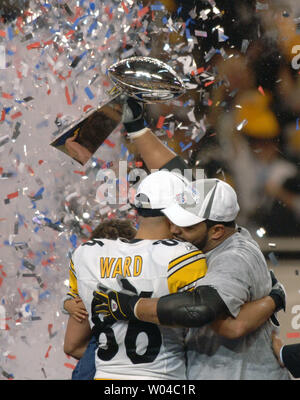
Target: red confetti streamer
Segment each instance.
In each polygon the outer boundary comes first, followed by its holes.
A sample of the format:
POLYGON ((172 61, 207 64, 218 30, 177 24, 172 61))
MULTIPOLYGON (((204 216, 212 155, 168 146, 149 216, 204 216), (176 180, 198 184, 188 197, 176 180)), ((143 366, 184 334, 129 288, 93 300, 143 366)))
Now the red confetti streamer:
POLYGON ((21 116, 22 116, 22 112, 20 111, 18 112, 17 112, 11 116, 12 121, 13 120, 21 116))
POLYGON ((52 330, 53 324, 48 324, 48 331, 50 337, 52 334, 52 330))
POLYGON ((105 139, 104 142, 105 144, 112 148, 115 147, 115 143, 114 143, 107 139, 105 139))
POLYGON ((207 81, 204 85, 205 87, 209 86, 215 82, 215 80, 212 81, 208 82, 207 81))
POLYGON ((73 35, 75 31, 73 30, 71 30, 67 32, 64 36, 67 38, 68 38, 68 37, 73 35))
POLYGON ((110 12, 110 8, 109 7, 105 7, 105 12, 108 14, 110 21, 113 17, 113 13, 110 12))
POLYGON ((40 165, 45 161, 43 160, 39 160, 38 163, 40 165))
POLYGON ((33 49, 42 47, 41 46, 41 43, 39 42, 36 42, 32 43, 26 46, 27 49, 29 50, 33 49))
POLYGON ((85 172, 83 171, 74 170, 73 172, 78 174, 81 175, 85 175, 85 172))
POLYGON ((49 357, 49 353, 52 347, 52 345, 49 345, 49 346, 46 353, 44 357, 47 358, 49 357))
POLYGON ((160 116, 156 127, 159 129, 161 129, 163 126, 165 119, 165 117, 164 116, 160 116))
POLYGON ((263 88, 261 87, 263 86, 259 86, 258 89, 260 93, 264 96, 265 96, 265 93, 263 88))
POLYGON ((88 109, 92 108, 92 106, 88 104, 89 105, 84 106, 83 110, 85 113, 88 109))
POLYGON ((75 15, 73 19, 71 19, 69 20, 73 23, 82 15, 83 11, 84 10, 80 7, 77 7, 76 5, 75 10, 76 10, 75 15))
POLYGON ((203 72, 204 70, 204 69, 202 66, 200 69, 199 67, 196 71, 192 71, 191 74, 192 76, 197 75, 203 72))
POLYGON ((27 169, 29 173, 33 176, 34 174, 34 170, 29 166, 27 166, 27 169))
POLYGON ((20 289, 21 288, 17 288, 18 292, 19 293, 21 298, 24 300, 24 297, 20 289))
POLYGON ((22 28, 22 26, 24 23, 22 17, 19 16, 17 19, 17 20, 16 24, 18 28, 21 33, 25 33, 24 32, 22 28))
POLYGON ((141 18, 149 11, 149 7, 147 6, 138 11, 138 17, 141 18))
POLYGON ((5 118, 6 113, 4 109, 1 111, 1 117, 0 122, 2 122, 6 119, 5 118))
POLYGON ((291 333, 287 333, 286 336, 288 338, 300 338, 300 333, 298 332, 289 332, 291 333))
POLYGON ((8 200, 9 199, 12 199, 16 197, 18 197, 19 192, 17 191, 15 192, 7 195, 8 200))
POLYGON ((122 48, 126 48, 127 44, 127 38, 126 34, 124 34, 122 40, 122 48))
POLYGON ((75 365, 68 363, 64 363, 64 366, 67 368, 69 368, 73 370, 75 369, 75 365))
POLYGON ((13 97, 11 94, 4 92, 2 93, 2 97, 8 99, 12 99, 13 97))
POLYGON ((8 359, 12 359, 10 360, 16 359, 16 356, 9 354, 7 356, 8 359))
POLYGON ((168 138, 172 138, 173 134, 171 131, 167 130, 166 131, 168 138))
POLYGON ((3 278, 1 276, 0 279, 0 288, 3 282, 3 278))
POLYGON ((65 88, 65 94, 68 106, 69 105, 73 104, 72 103, 69 92, 67 85, 65 88))
POLYGON ((92 228, 91 226, 87 224, 83 224, 82 226, 81 224, 81 228, 85 229, 84 228, 86 229, 91 233, 93 229, 92 228))
POLYGON ((52 40, 48 40, 50 41, 43 41, 43 45, 46 46, 52 44, 53 44, 54 41, 52 40))
POLYGON ((126 14, 130 13, 129 12, 129 11, 125 3, 124 2, 123 0, 121 3, 121 4, 126 14))

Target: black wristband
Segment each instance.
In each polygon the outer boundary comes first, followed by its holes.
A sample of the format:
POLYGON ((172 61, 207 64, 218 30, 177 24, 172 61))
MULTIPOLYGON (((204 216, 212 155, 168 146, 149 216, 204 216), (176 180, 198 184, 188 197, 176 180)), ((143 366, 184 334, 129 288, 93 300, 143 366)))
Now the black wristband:
POLYGON ((142 116, 141 119, 136 120, 128 122, 123 122, 123 124, 127 132, 130 133, 139 131, 145 128, 146 127, 144 118, 142 116))
POLYGON ((283 309, 284 309, 284 302, 281 295, 280 294, 275 291, 277 290, 272 290, 269 295, 273 300, 275 303, 275 312, 277 312, 283 309))

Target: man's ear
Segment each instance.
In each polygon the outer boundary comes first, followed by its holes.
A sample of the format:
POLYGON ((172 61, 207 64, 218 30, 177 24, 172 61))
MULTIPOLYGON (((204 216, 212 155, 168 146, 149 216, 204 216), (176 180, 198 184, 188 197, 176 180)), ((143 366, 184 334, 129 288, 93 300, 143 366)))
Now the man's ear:
POLYGON ((210 238, 213 240, 218 240, 222 238, 225 232, 225 228, 224 225, 220 224, 216 224, 210 228, 210 238))

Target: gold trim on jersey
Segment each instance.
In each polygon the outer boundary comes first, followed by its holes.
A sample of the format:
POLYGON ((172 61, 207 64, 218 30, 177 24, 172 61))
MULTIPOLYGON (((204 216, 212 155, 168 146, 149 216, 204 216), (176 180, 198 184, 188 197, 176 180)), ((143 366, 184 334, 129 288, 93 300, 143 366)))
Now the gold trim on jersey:
POLYGON ((207 271, 207 266, 205 257, 202 252, 195 251, 185 255, 177 258, 177 264, 173 260, 169 265, 168 269, 169 273, 167 280, 170 293, 174 293, 178 291, 189 290, 193 289, 196 285, 197 281, 204 277, 207 271))
POLYGON ((191 252, 172 260, 169 264, 168 269, 168 271, 183 261, 184 261, 195 255, 203 255, 201 256, 205 257, 203 253, 202 252, 198 250, 195 250, 191 252))
POLYGON ((73 297, 77 297, 78 295, 77 279, 74 264, 72 260, 70 260, 69 275, 69 289, 68 295, 70 295, 73 297))

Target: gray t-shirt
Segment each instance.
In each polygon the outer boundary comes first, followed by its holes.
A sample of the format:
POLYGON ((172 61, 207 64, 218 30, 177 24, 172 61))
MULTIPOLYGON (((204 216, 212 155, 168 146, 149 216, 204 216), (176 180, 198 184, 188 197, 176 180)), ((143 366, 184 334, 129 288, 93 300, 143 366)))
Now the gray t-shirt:
MULTIPOLYGON (((227 339, 218 335, 208 326, 198 329, 194 328, 189 330, 187 337, 187 373, 188 379, 203 380, 272 380, 291 379, 287 369, 281 368, 272 350, 271 333, 274 328, 270 321, 268 321, 254 332, 244 337, 237 339, 227 339)), ((235 233, 210 252, 206 253, 208 268, 208 272, 199 284, 213 286, 218 292, 234 318, 238 315, 240 308, 244 303, 262 298, 270 293, 271 285, 271 279, 265 259, 257 244, 251 237, 248 231, 243 228, 239 228, 239 232, 235 233)))

